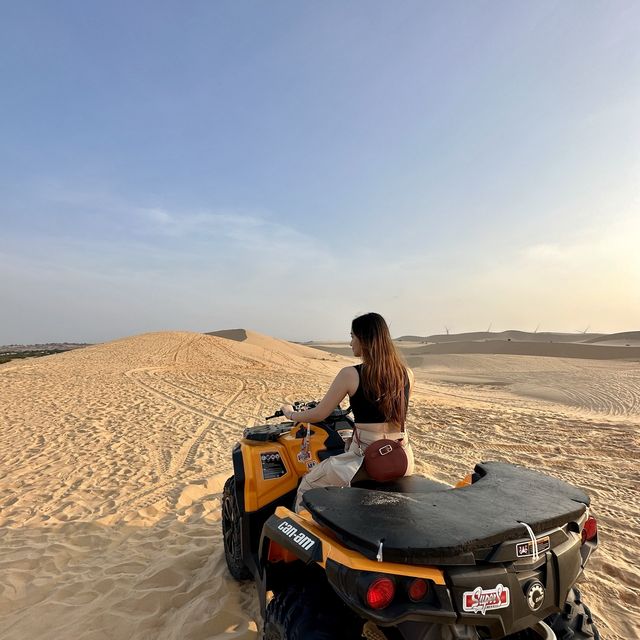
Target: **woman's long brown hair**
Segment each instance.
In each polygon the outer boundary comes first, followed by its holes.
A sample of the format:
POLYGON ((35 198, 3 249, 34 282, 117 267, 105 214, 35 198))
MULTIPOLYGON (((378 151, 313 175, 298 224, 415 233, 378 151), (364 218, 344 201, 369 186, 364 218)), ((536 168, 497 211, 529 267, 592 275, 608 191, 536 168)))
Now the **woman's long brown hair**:
POLYGON ((408 372, 392 341, 388 326, 383 317, 376 313, 368 313, 353 319, 351 331, 361 343, 363 364, 361 371, 361 382, 365 396, 371 401, 376 403, 388 422, 398 423, 403 428, 405 421, 407 408, 405 389, 408 382, 408 372))

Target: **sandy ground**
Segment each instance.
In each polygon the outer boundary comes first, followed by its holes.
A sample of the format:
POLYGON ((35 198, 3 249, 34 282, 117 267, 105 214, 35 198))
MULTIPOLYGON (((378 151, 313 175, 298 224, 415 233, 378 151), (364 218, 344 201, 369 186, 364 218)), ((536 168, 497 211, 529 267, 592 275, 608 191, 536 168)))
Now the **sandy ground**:
MULTIPOLYGON (((0 365, 0 640, 36 640, 67 637, 82 640, 259 638, 260 617, 253 585, 237 585, 226 573, 220 529, 220 491, 231 470, 230 451, 245 426, 259 423, 284 400, 319 398, 337 370, 348 361, 339 356, 247 332, 228 338, 188 333, 147 334, 69 353, 0 365)), ((545 471, 588 489, 600 524, 601 544, 582 589, 607 640, 640 638, 640 554, 639 485, 640 367, 638 363, 503 355, 426 355, 412 362, 417 378, 409 425, 419 471, 450 483, 465 475, 478 460, 507 460, 545 471)))

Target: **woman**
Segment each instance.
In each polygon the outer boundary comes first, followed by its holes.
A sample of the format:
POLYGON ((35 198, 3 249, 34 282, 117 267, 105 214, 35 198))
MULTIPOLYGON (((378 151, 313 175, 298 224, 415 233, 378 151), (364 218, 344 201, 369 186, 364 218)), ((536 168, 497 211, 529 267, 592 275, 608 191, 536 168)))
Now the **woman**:
POLYGON ((299 512, 303 493, 312 488, 326 486, 348 486, 361 465, 364 452, 369 444, 383 437, 399 441, 405 450, 408 460, 407 475, 412 475, 414 463, 413 455, 404 426, 406 417, 410 390, 413 383, 413 373, 402 361, 392 341, 388 327, 383 317, 376 313, 369 313, 353 319, 351 330, 351 346, 354 356, 362 358, 362 364, 343 368, 337 375, 323 399, 315 408, 303 411, 294 411, 292 405, 282 405, 281 410, 289 420, 314 423, 325 419, 345 397, 349 396, 356 426, 352 440, 345 453, 330 457, 311 469, 302 479, 297 494, 295 508, 299 512))

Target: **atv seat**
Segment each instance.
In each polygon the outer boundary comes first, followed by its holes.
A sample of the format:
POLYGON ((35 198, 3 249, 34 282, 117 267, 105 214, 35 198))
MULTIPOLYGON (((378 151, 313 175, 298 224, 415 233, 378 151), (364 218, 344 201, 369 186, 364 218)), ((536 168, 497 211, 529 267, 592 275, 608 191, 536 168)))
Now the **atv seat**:
POLYGON ((416 476, 402 478, 395 486, 407 486, 410 491, 401 491, 386 483, 383 490, 358 487, 327 487, 308 490, 303 497, 303 503, 315 521, 331 529, 344 544, 371 559, 376 559, 382 541, 384 560, 412 564, 475 564, 475 552, 483 558, 493 546, 506 541, 527 537, 527 531, 522 522, 527 523, 536 534, 561 526, 580 517, 589 504, 589 497, 582 490, 552 477, 508 463, 487 462, 476 465, 473 484, 456 489, 416 476))
POLYGON ((351 483, 351 487, 355 487, 370 490, 374 490, 397 493, 425 493, 435 491, 449 490, 452 486, 418 475, 412 475, 403 477, 391 482, 380 482, 370 479, 366 479, 351 483))

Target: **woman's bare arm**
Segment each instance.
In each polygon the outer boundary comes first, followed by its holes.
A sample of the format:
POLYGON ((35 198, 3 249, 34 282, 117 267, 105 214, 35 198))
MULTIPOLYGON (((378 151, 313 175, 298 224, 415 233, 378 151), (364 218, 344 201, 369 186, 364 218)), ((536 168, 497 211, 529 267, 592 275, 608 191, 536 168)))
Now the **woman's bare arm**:
POLYGON ((326 394, 316 407, 303 411, 293 411, 292 405, 283 405, 281 409, 286 418, 296 421, 318 422, 326 418, 340 403, 349 393, 354 391, 358 384, 357 373, 353 367, 345 367, 337 375, 326 394))

